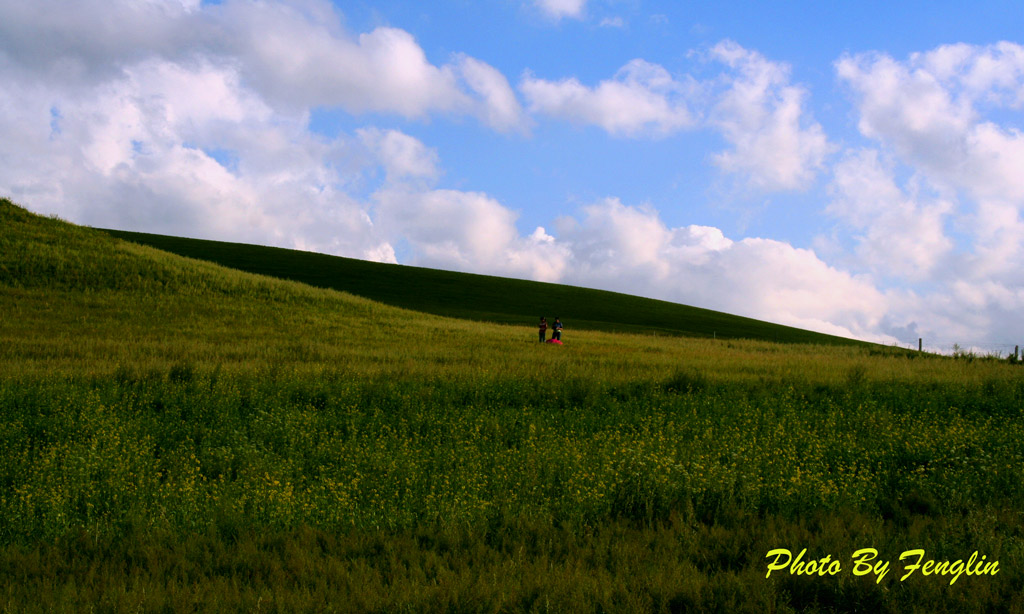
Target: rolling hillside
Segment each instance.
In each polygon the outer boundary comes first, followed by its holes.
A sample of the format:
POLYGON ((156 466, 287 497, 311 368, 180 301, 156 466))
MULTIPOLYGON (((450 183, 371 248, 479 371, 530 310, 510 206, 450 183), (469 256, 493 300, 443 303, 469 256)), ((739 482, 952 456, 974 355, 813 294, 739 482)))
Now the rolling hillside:
POLYGON ((210 261, 231 268, 343 291, 387 304, 438 315, 502 324, 531 325, 543 314, 551 321, 556 315, 561 317, 570 329, 578 329, 725 338, 742 338, 798 343, 837 344, 863 344, 857 341, 695 307, 612 292, 555 284, 371 262, 295 250, 113 230, 105 230, 112 236, 192 258, 210 261))
POLYGON ((493 338, 495 331, 483 336, 478 325, 409 311, 345 293, 231 269, 113 238, 106 233, 31 213, 9 201, 0 198, 0 367, 9 374, 20 373, 35 375, 58 371, 108 374, 117 369, 131 373, 155 373, 175 365, 188 369, 219 368, 254 371, 312 365, 361 371, 387 371, 408 361, 407 353, 382 343, 367 332, 385 329, 402 337, 402 347, 426 348, 429 354, 443 355, 453 350, 430 340, 442 331, 493 338))

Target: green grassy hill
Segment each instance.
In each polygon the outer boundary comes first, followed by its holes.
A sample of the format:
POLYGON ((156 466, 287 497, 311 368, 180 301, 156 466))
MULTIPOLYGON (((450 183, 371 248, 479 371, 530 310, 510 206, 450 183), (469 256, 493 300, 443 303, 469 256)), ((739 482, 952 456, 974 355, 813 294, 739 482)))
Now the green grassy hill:
POLYGON ((704 337, 760 339, 782 342, 851 345, 860 342, 710 310, 612 292, 563 285, 364 261, 295 250, 113 230, 106 230, 112 236, 189 257, 214 262, 230 268, 297 281, 318 287, 340 290, 384 303, 422 312, 464 319, 507 324, 533 325, 540 315, 545 315, 551 323, 558 315, 573 329, 665 334, 704 337))
MULTIPOLYGON (((410 353, 380 339, 379 330, 401 339, 400 347, 425 347, 430 355, 444 356, 452 351, 434 340, 460 333, 505 344, 509 333, 501 325, 485 331, 470 323, 396 308, 350 294, 225 268, 214 263, 192 259, 115 238, 103 232, 35 215, 7 200, 0 200, 0 359, 8 374, 57 372, 106 374, 119 369, 138 374, 173 367, 233 369, 248 372, 295 367, 345 369, 360 373, 400 369, 409 359, 410 353)), ((474 352, 450 359, 456 365, 474 352)), ((517 334, 526 340, 526 329, 517 334)))

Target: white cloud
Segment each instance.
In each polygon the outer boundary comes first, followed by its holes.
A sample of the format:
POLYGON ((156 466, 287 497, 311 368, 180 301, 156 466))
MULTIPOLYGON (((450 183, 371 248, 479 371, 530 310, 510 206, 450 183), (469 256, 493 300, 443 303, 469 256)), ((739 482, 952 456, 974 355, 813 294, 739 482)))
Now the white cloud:
POLYGON ((341 107, 352 113, 388 112, 419 119, 432 112, 457 112, 469 106, 471 101, 458 86, 456 76, 450 66, 436 67, 428 61, 423 50, 408 32, 396 28, 380 27, 354 38, 283 3, 246 3, 234 0, 213 14, 219 17, 218 24, 228 34, 229 54, 240 58, 247 78, 263 96, 278 103, 304 107, 323 105, 341 107))
POLYGON ((578 18, 582 18, 587 0, 534 0, 534 4, 546 15, 551 18, 558 20, 564 17, 578 18))
POLYGON ((468 87, 477 96, 476 113, 484 123, 501 132, 517 131, 526 132, 529 122, 518 100, 504 75, 493 67, 477 59, 462 54, 457 56, 455 64, 457 71, 468 87))
POLYGON ((970 99, 986 104, 1016 108, 1024 107, 1024 47, 1018 44, 1004 41, 983 47, 974 46, 963 43, 943 46, 929 52, 913 54, 910 60, 911 64, 919 65, 943 83, 961 87, 970 99))
POLYGON ((408 31, 385 26, 352 37, 340 29, 329 4, 310 15, 284 3, 253 4, 228 0, 217 22, 230 34, 231 54, 240 58, 246 75, 267 99, 306 108, 313 106, 338 106, 353 114, 372 112, 396 113, 408 118, 423 118, 434 113, 468 114, 477 116, 488 125, 500 131, 522 130, 525 121, 519 104, 503 75, 487 63, 459 53, 448 63, 437 67, 428 60, 424 51, 408 31))
POLYGON ((614 198, 582 208, 582 220, 562 219, 558 240, 571 250, 572 260, 564 281, 571 284, 607 288, 719 310, 840 335, 891 341, 875 332, 886 309, 886 299, 871 283, 828 266, 809 250, 795 248, 783 242, 754 238, 732 241, 718 229, 704 226, 667 227, 653 210, 627 206, 614 198))
POLYGON ((1024 174, 1024 135, 997 111, 1024 106, 1024 46, 1005 42, 986 46, 948 45, 900 60, 879 53, 844 56, 836 64, 837 74, 850 89, 859 117, 859 130, 875 143, 889 161, 884 168, 864 154, 849 156, 837 168, 837 200, 830 211, 855 225, 860 216, 868 236, 861 246, 877 269, 889 257, 895 270, 914 280, 912 272, 931 271, 923 291, 894 291, 894 310, 948 341, 1001 342, 1024 335, 1024 327, 1016 315, 1024 306, 1024 220, 1024 174), (891 178, 896 168, 912 177, 912 190, 899 190, 891 178), (956 249, 950 249, 952 240, 941 233, 942 218, 958 231, 956 249), (888 229, 872 238, 872 231, 888 229), (926 200, 917 194, 931 194, 926 200))
POLYGON ((1016 225, 1016 220, 1003 210, 1010 208, 1020 212, 1024 205, 1024 137, 1017 128, 1003 126, 985 116, 986 109, 1019 108, 1024 101, 1024 47, 1009 42, 989 46, 952 45, 913 55, 903 63, 881 53, 841 58, 836 65, 838 74, 851 87, 860 115, 859 127, 862 133, 893 152, 901 162, 919 170, 938 189, 960 191, 978 204, 977 226, 971 232, 990 248, 990 240, 1003 241, 993 230, 997 223, 1016 225))
POLYGON ((325 0, 305 0, 301 2, 229 0, 217 5, 202 5, 197 1, 153 0, 145 2, 85 0, 70 5, 56 0, 40 0, 28 3, 7 1, 0 8, 0 52, 38 77, 43 75, 66 86, 82 83, 87 89, 99 79, 116 78, 123 68, 154 58, 186 65, 199 57, 234 67, 244 83, 274 108, 289 108, 293 113, 317 106, 340 107, 353 114, 386 113, 417 119, 440 113, 475 115, 499 131, 522 129, 520 108, 504 77, 488 64, 461 54, 446 65, 433 65, 410 32, 385 26, 353 36, 344 30, 334 6, 325 0))
POLYGON ((627 26, 626 22, 623 18, 619 16, 613 17, 607 17, 603 18, 599 23, 599 27, 604 27, 623 28, 627 26))
POLYGON ((540 227, 527 237, 520 236, 515 226, 516 215, 487 194, 452 190, 410 190, 402 186, 387 187, 375 194, 377 220, 382 230, 390 236, 404 238, 415 249, 414 264, 472 272, 497 274, 546 281, 556 281, 564 274, 568 252, 540 227))
POLYGON ((520 85, 532 112, 546 114, 576 123, 597 125, 614 135, 623 136, 656 135, 663 136, 694 125, 695 120, 686 103, 693 84, 686 81, 676 81, 663 67, 636 58, 623 66, 612 79, 606 80, 591 88, 572 78, 554 82, 535 78, 531 75, 525 76, 520 85))
POLYGON ((435 179, 441 174, 438 167, 439 161, 436 151, 425 146, 420 140, 395 130, 382 131, 376 128, 365 128, 355 131, 362 142, 372 153, 376 159, 385 169, 388 181, 397 181, 410 178, 435 179))
POLYGON ((988 281, 974 281, 958 279, 939 289, 919 292, 909 289, 894 289, 886 293, 891 306, 890 311, 910 325, 902 329, 890 326, 890 331, 904 342, 916 345, 917 338, 923 338, 925 347, 950 352, 954 343, 964 347, 977 347, 981 351, 989 351, 1000 346, 1005 355, 1007 345, 1019 344, 1024 328, 1019 323, 1018 315, 1024 307, 1024 292, 1020 284, 1009 285, 988 281))
POLYGON ((69 85, 116 74, 124 64, 149 59, 157 55, 176 56, 190 43, 200 44, 211 35, 198 13, 199 3, 194 1, 154 0, 139 3, 128 0, 81 0, 71 3, 55 0, 35 0, 31 2, 4 0, 0 5, 0 54, 6 53, 35 72, 47 73, 69 85))
POLYGON ((733 146, 732 150, 717 154, 714 161, 725 170, 747 176, 752 184, 764 190, 789 190, 806 188, 823 165, 825 156, 833 149, 819 124, 806 118, 804 104, 808 94, 804 88, 789 84, 789 68, 782 64, 769 61, 757 52, 745 49, 731 41, 723 41, 711 49, 710 56, 735 70, 737 74, 724 76, 727 86, 710 113, 710 121, 733 146))
POLYGON ((894 148, 899 155, 934 172, 944 173, 954 168, 964 148, 964 136, 975 119, 973 110, 967 100, 958 100, 929 72, 911 69, 886 56, 865 56, 846 57, 837 62, 837 71, 840 77, 852 86, 859 98, 859 129, 865 136, 883 141, 894 148))
POLYGON ((713 156, 714 162, 725 171, 737 174, 757 189, 767 191, 806 189, 824 166, 825 158, 835 148, 828 142, 822 126, 809 117, 803 106, 809 93, 802 87, 790 83, 789 68, 783 64, 769 61, 757 52, 745 49, 732 41, 723 41, 710 50, 709 57, 727 66, 729 71, 713 79, 698 81, 690 76, 674 77, 662 66, 638 59, 629 62, 611 78, 591 87, 574 78, 550 81, 527 74, 519 85, 531 112, 543 114, 580 124, 599 126, 612 135, 626 137, 662 137, 687 129, 706 127, 719 131, 732 147, 713 156))
POLYGON ((69 95, 58 85, 13 83, 18 85, 0 90, 0 108, 13 111, 0 116, 0 131, 9 137, 0 142, 0 157, 10 161, 0 169, 0 189, 28 206, 90 225, 253 242, 304 248, 359 257, 373 257, 387 253, 363 207, 340 190, 344 182, 334 161, 347 155, 344 141, 324 142, 305 130, 305 117, 276 114, 255 94, 242 86, 234 69, 199 61, 190 66, 152 59, 127 67, 118 79, 104 80, 90 90, 69 95))
POLYGON ((859 128, 862 133, 890 148, 906 163, 921 168, 935 184, 969 191, 976 199, 1024 202, 1024 178, 1018 170, 1024 162, 1024 137, 1016 128, 1004 127, 984 117, 984 108, 1019 108, 1024 102, 1024 48, 1009 42, 986 47, 960 45, 941 47, 931 52, 912 55, 905 63, 882 54, 866 54, 842 57, 836 64, 838 75, 851 87, 860 115, 859 128))
POLYGON ((953 242, 944 232, 945 219, 954 209, 953 203, 938 198, 926 203, 913 193, 907 194, 896 185, 891 166, 884 165, 874 150, 850 152, 835 168, 832 189, 834 200, 826 210, 848 223, 851 228, 864 233, 858 236, 858 254, 863 262, 876 273, 883 276, 897 276, 913 280, 928 279, 953 246, 953 242))

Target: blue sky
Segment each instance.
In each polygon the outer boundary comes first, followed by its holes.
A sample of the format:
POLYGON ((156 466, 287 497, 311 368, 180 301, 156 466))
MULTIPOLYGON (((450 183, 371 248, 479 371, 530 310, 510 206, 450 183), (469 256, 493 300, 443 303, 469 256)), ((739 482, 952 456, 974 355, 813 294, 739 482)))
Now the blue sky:
POLYGON ((490 2, 330 2, 326 0, 85 0, 78 2, 0 0, 0 161, 0 193, 34 210, 92 225, 292 247, 354 257, 614 289, 863 339, 948 350, 953 344, 1005 352, 1024 340, 1024 172, 1024 45, 1024 11, 1013 3, 707 3, 628 0, 505 0, 490 2))

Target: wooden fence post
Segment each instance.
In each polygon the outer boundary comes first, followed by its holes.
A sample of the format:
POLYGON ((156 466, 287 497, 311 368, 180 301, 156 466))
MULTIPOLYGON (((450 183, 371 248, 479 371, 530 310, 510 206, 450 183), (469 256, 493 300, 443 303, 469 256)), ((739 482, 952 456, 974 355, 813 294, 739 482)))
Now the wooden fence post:
POLYGON ((918 351, 921 352, 922 350, 922 338, 919 338, 919 344, 918 351))

